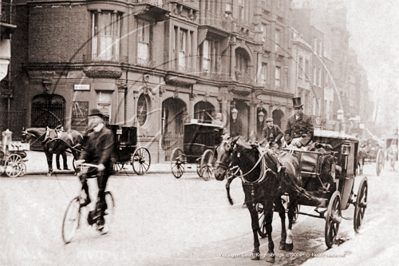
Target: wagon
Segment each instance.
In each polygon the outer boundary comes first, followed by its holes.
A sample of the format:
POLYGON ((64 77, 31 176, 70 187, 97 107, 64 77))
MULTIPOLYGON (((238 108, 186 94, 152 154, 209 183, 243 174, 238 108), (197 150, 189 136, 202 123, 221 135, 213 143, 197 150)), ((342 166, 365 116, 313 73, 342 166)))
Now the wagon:
POLYGON ((148 170, 151 164, 151 157, 149 152, 147 148, 143 147, 138 147, 137 142, 137 128, 133 126, 131 127, 116 125, 107 125, 108 128, 113 132, 114 136, 114 159, 115 157, 114 168, 115 172, 118 172, 123 169, 125 165, 131 164, 133 169, 135 173, 141 175, 145 174, 148 170))
POLYGON ((176 178, 180 178, 184 173, 186 163, 195 163, 197 168, 196 167, 197 174, 205 180, 209 180, 212 174, 213 166, 213 161, 215 157, 215 150, 222 140, 223 129, 222 127, 210 124, 193 123, 189 124, 185 124, 184 127, 183 148, 175 148, 171 154, 171 167, 172 173, 176 178))
POLYGON ((395 164, 398 159, 398 138, 397 134, 389 137, 388 136, 385 140, 385 149, 380 149, 377 154, 376 165, 376 173, 378 177, 385 166, 385 163, 388 162, 388 167, 389 167, 394 170, 395 168, 395 164))
MULTIPOLYGON (((361 182, 355 195, 354 187, 356 175, 358 149, 359 141, 354 137, 337 132, 322 130, 315 130, 313 140, 313 142, 321 144, 325 147, 325 151, 309 151, 295 150, 294 155, 300 160, 302 187, 308 194, 303 193, 299 193, 299 204, 305 206, 310 206, 315 207, 314 214, 302 212, 298 209, 297 214, 310 216, 325 219, 325 241, 328 248, 332 247, 337 238, 340 223, 344 219, 349 220, 353 219, 353 225, 355 232, 359 232, 364 216, 367 207, 368 183, 367 177, 362 177, 361 182), (354 205, 354 218, 347 218, 342 216, 342 211, 348 209, 350 205, 354 205), (330 164, 324 164, 326 158, 334 158, 330 164), (311 198, 305 196, 311 194, 311 198), (328 144, 332 146, 326 146, 328 144)), ((262 224, 260 230, 261 232, 265 231, 262 224)), ((287 149, 286 152, 293 152, 287 149)))
POLYGON ((29 149, 29 143, 24 143, 12 141, 7 144, 3 144, 0 151, 0 174, 6 173, 10 177, 14 177, 23 176, 26 172, 26 163, 25 165, 27 155, 25 151, 29 149))

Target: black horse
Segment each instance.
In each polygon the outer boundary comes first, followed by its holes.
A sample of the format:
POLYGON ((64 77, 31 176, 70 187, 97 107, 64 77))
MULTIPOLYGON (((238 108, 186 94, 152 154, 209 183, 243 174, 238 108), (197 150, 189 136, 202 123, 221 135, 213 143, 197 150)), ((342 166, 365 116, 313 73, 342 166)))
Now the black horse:
MULTIPOLYGON (((82 134, 77 131, 73 130, 69 132, 59 132, 59 135, 54 129, 46 128, 28 128, 22 132, 23 140, 25 142, 29 142, 40 141, 44 150, 49 168, 48 173, 49 177, 53 172, 52 162, 53 160, 53 154, 59 155, 65 153, 69 149, 72 153, 75 159, 78 159, 79 155, 79 149, 83 142, 83 138, 82 134)), ((64 165, 64 169, 68 166, 64 165)), ((58 163, 57 165, 58 169, 59 167, 58 163)))
MULTIPOLYGON (((291 230, 297 202, 295 197, 290 198, 290 204, 288 208, 289 227, 288 234, 288 239, 285 224, 285 209, 282 204, 281 197, 285 192, 292 192, 289 187, 284 185, 285 183, 277 172, 278 166, 272 156, 267 152, 261 154, 256 146, 242 142, 238 136, 229 141, 223 142, 218 148, 217 152, 218 156, 215 168, 215 178, 220 181, 224 179, 225 172, 228 165, 238 165, 243 173, 242 178, 244 185, 245 200, 250 199, 247 206, 251 216, 251 221, 254 240, 254 248, 251 259, 256 260, 260 259, 258 232, 259 229, 258 216, 255 206, 257 202, 263 204, 268 242, 268 252, 267 261, 271 262, 275 262, 274 245, 272 238, 272 232, 273 206, 280 216, 282 230, 281 234, 280 249, 291 251, 293 247, 291 230)), ((290 181, 299 182, 298 177, 300 173, 299 164, 297 159, 286 152, 284 156, 280 157, 280 161, 287 161, 287 166, 285 171, 290 177, 290 181)))
MULTIPOLYGON (((263 150, 259 149, 257 145, 251 145, 240 140, 240 136, 224 142, 217 148, 217 159, 214 172, 217 180, 221 181, 225 178, 225 174, 229 167, 237 165, 243 172, 241 178, 244 184, 244 190, 246 201, 249 199, 247 206, 251 216, 251 221, 254 240, 254 248, 251 259, 256 260, 260 259, 258 233, 259 227, 257 211, 255 207, 258 202, 263 205, 265 227, 268 238, 268 256, 266 256, 266 260, 273 263, 275 261, 274 244, 272 238, 272 222, 274 210, 278 212, 281 220, 281 233, 280 250, 292 251, 293 247, 292 234, 292 227, 298 203, 313 206, 317 206, 321 203, 319 199, 308 193, 304 188, 309 189, 310 192, 321 188, 313 179, 302 180, 299 159, 289 152, 281 152, 278 156, 272 151, 267 149, 263 150), (287 194, 289 198, 288 211, 288 232, 285 226, 285 209, 282 203, 281 196, 287 194), (282 164, 281 171, 278 170, 280 162, 282 164)), ((328 193, 334 190, 333 181, 331 177, 331 166, 335 159, 334 156, 326 152, 325 148, 331 146, 322 146, 315 150, 323 154, 320 158, 320 162, 313 162, 320 165, 321 181, 321 187, 326 189, 328 193)))

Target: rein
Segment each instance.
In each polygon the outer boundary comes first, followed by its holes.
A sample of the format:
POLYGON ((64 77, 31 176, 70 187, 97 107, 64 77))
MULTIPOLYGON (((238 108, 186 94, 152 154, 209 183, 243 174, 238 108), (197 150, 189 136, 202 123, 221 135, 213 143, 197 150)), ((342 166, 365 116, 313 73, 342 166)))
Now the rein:
MULTIPOLYGON (((258 160, 252 168, 246 173, 239 176, 243 182, 243 183, 252 184, 250 185, 257 184, 258 184, 265 180, 265 178, 267 174, 267 172, 271 172, 273 175, 277 176, 277 175, 273 170, 266 166, 265 165, 266 170, 264 172, 263 170, 263 175, 261 174, 258 179, 252 182, 245 179, 245 175, 246 176, 252 172, 260 163, 261 161, 264 157, 267 152, 266 150, 265 152, 261 153, 261 154, 258 160)), ((221 162, 218 163, 217 161, 218 164, 227 169, 227 166, 226 168, 224 163, 223 165, 221 162)))

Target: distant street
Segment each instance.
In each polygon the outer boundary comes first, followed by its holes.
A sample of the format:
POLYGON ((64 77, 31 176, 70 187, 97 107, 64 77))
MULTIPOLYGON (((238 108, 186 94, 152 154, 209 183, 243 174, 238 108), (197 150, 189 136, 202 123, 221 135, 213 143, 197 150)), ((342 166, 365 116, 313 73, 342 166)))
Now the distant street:
MULTIPOLYGON (((0 177, 0 206, 1 210, 0 235, 0 265, 174 265, 265 265, 264 257, 259 261, 252 261, 246 256, 253 250, 253 240, 251 230, 249 212, 241 207, 244 197, 239 179, 235 180, 232 185, 232 195, 236 205, 230 206, 226 198, 225 183, 212 179, 206 182, 192 173, 183 175, 182 179, 175 179, 172 174, 122 175, 111 177, 108 188, 114 194, 116 205, 116 213, 108 235, 100 236, 97 231, 85 224, 78 232, 72 244, 64 245, 61 235, 62 219, 68 203, 79 192, 80 184, 74 175, 58 175, 53 177, 30 175, 13 179, 5 177, 0 177)), ((352 263, 365 262, 392 245, 396 227, 397 215, 393 212, 398 203, 397 190, 399 186, 398 172, 384 170, 380 177, 375 176, 375 164, 368 164, 364 169, 369 181, 369 204, 367 209, 362 233, 355 236, 352 220, 343 220, 339 230, 339 238, 344 244, 334 247, 326 253, 326 246, 324 240, 324 220, 304 216, 300 216, 294 227, 294 251, 290 253, 278 251, 278 247, 281 224, 278 214, 274 214, 273 237, 278 257, 274 265, 299 265, 305 262, 311 263, 314 258, 310 254, 333 254, 337 250, 336 256, 345 256, 342 260, 346 261, 357 256, 359 260, 352 263), (375 245, 375 254, 363 254, 361 246, 351 247, 350 243, 355 242, 357 238, 375 234, 377 230, 386 235, 381 236, 384 241, 369 239, 368 247, 375 245), (338 252, 343 252, 341 247, 346 247, 344 255, 338 252)), ((267 239, 261 239, 261 253, 267 253, 267 239)), ((343 214, 347 217, 353 217, 354 207, 350 206, 343 214)), ((361 178, 358 178, 354 188, 356 192, 361 178)), ((313 208, 304 208, 300 211, 311 211, 313 208)))

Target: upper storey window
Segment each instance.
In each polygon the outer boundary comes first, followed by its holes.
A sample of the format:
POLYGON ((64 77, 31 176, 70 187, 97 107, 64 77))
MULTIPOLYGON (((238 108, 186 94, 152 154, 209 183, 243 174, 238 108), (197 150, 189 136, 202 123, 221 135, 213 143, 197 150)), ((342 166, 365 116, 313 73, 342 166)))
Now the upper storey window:
POLYGON ((138 38, 137 39, 138 43, 137 54, 138 61, 137 63, 141 65, 148 65, 150 61, 151 57, 150 40, 150 29, 151 31, 150 23, 146 21, 142 20, 138 20, 137 27, 138 38))
POLYGON ((91 31, 92 38, 92 60, 102 60, 119 61, 120 45, 121 21, 121 14, 116 12, 108 11, 103 11, 99 12, 92 12, 92 33, 91 31))

